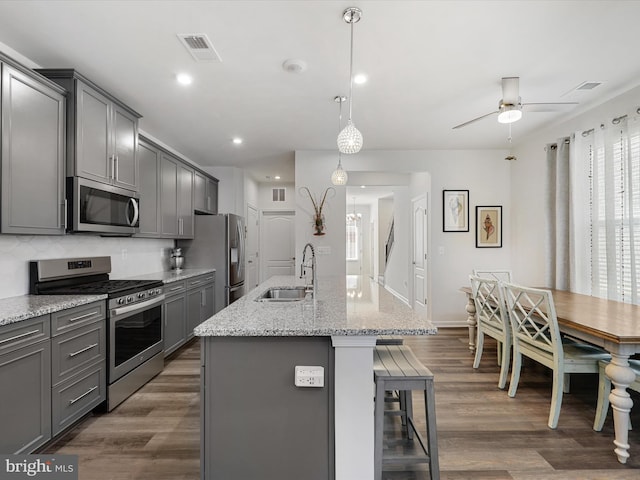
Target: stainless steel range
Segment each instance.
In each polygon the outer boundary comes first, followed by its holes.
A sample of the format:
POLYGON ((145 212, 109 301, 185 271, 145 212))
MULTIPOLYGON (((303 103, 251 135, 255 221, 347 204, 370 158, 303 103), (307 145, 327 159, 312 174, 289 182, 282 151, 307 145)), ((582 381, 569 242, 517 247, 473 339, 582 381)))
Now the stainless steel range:
POLYGON ((111 269, 111 257, 84 257, 76 258, 41 260, 30 262, 30 294, 106 294, 108 298, 107 331, 107 383, 107 408, 109 412, 161 371, 164 366, 164 347, 162 329, 162 304, 164 299, 163 282, 154 280, 109 280, 111 269))

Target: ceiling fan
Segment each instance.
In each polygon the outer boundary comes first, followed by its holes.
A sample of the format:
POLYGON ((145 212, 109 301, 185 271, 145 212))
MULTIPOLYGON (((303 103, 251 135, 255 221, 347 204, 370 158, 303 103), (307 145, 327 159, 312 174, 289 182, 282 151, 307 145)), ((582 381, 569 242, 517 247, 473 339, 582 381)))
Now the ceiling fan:
POLYGON ((577 102, 558 102, 536 103, 522 103, 519 93, 519 77, 502 77, 502 98, 498 103, 498 110, 483 115, 453 127, 454 130, 468 125, 491 115, 498 114, 498 122, 503 123, 513 123, 521 118, 523 107, 526 111, 535 112, 550 112, 563 110, 563 106, 573 105, 577 105, 577 102))

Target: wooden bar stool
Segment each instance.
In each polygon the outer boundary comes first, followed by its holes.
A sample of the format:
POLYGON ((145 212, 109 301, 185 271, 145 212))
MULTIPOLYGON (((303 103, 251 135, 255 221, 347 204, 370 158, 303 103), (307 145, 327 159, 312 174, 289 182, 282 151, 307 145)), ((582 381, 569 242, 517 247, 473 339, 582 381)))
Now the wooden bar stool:
POLYGON ((409 347, 402 345, 380 345, 375 347, 374 354, 374 378, 376 386, 375 401, 375 435, 374 462, 375 480, 382 480, 382 466, 386 464, 398 464, 409 465, 419 463, 428 463, 431 480, 440 480, 439 471, 435 403, 435 395, 433 374, 417 359, 409 347), (406 418, 407 438, 412 441, 414 435, 419 441, 423 454, 409 455, 383 455, 383 436, 385 407, 385 392, 396 390, 405 396, 404 405, 406 418), (413 411, 411 397, 413 390, 424 390, 425 402, 426 442, 416 428, 413 419, 413 411))

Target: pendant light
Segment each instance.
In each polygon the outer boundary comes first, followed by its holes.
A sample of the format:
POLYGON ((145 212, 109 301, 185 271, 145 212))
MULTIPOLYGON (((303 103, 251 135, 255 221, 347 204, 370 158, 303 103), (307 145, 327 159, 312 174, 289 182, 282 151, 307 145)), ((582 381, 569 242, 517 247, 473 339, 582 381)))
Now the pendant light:
POLYGON ((361 19, 362 11, 356 7, 349 7, 343 13, 343 18, 346 23, 350 24, 351 32, 350 55, 350 80, 349 103, 349 118, 346 126, 339 134, 337 138, 337 144, 340 152, 346 154, 352 154, 357 153, 361 150, 363 143, 363 139, 362 135, 352 122, 353 74, 353 25, 361 19))
MULTIPOLYGON (((338 155, 338 164, 336 170, 332 173, 331 178, 332 184, 338 186, 343 186, 347 184, 348 178, 347 172, 342 168, 341 161, 341 153, 339 150, 338 155)), ((342 106, 342 102, 346 100, 346 97, 342 96, 337 96, 334 98, 334 102, 339 103, 339 119, 338 132, 342 131, 341 130, 342 106)))

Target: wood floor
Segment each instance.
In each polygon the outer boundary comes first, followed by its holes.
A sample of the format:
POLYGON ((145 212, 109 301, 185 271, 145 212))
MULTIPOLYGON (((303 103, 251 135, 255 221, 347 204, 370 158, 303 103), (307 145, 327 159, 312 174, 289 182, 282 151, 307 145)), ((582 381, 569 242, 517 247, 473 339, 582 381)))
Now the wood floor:
MULTIPOLYGON (((550 406, 551 378, 547 370, 531 362, 525 362, 517 394, 513 399, 497 388, 498 372, 495 344, 490 338, 486 340, 485 351, 479 370, 473 370, 466 329, 441 329, 438 335, 404 339, 416 355, 435 375, 439 453, 441 479, 508 480, 623 480, 640 479, 640 397, 631 393, 637 407, 632 414, 632 423, 639 428, 629 432, 631 457, 626 465, 618 463, 613 452, 613 427, 610 413, 602 432, 593 432, 592 427, 595 410, 597 379, 595 375, 573 375, 571 393, 564 396, 558 429, 553 431, 546 426, 550 406)), ((78 454, 80 480, 199 479, 199 344, 192 343, 170 359, 162 373, 109 414, 91 416, 47 449, 47 453, 78 454)), ((412 471, 394 470, 394 466, 386 466, 383 479, 428 479, 426 466, 418 466, 412 471)), ((419 429, 425 425, 421 397, 415 394, 414 408, 419 429)), ((385 426, 390 437, 398 431, 399 419, 393 417, 385 426)), ((259 479, 264 480, 305 480, 303 475, 297 479, 259 479)), ((228 480, 259 480, 255 479, 223 479, 228 480)))

